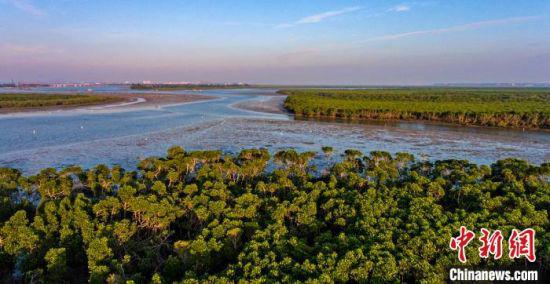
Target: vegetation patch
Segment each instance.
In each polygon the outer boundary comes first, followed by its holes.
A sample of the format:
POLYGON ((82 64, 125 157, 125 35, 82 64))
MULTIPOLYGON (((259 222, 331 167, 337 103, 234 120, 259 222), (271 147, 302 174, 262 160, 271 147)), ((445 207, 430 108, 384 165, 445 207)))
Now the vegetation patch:
POLYGON ((13 109, 26 108, 46 107, 55 106, 74 106, 98 104, 113 102, 122 100, 121 98, 109 97, 110 96, 75 94, 50 94, 30 93, 26 94, 18 93, 5 93, 7 94, 0 93, 0 109, 15 108, 13 109))
POLYGON ((509 89, 425 88, 407 88, 405 89, 363 89, 359 90, 345 89, 305 89, 283 90, 279 92, 288 95, 284 106, 298 117, 319 117, 351 119, 392 120, 427 120, 469 125, 523 128, 550 128, 550 89, 509 89))
MULTIPOLYGON (((331 147, 325 147, 323 154, 291 150, 279 151, 272 159, 268 150, 245 150, 236 155, 224 155, 219 151, 187 151, 173 146, 163 158, 152 157, 139 162, 138 171, 102 165, 86 170, 76 167, 57 170, 49 168, 34 176, 24 176, 16 169, 0 168, 0 282, 54 282, 128 283, 130 279, 137 283, 170 283, 181 280, 185 283, 284 282, 354 282, 359 283, 444 282, 449 268, 461 266, 456 252, 449 248, 450 238, 458 234, 461 225, 478 233, 481 228, 502 231, 506 241, 512 229, 533 228, 536 232, 536 262, 531 264, 539 269, 550 269, 550 225, 548 217, 550 164, 534 165, 515 159, 501 160, 489 166, 479 166, 463 160, 418 161, 411 154, 376 152, 366 155, 356 150, 346 150, 340 162, 329 164, 326 170, 317 170, 309 163, 314 159, 321 161, 332 154, 331 147), (276 167, 268 171, 267 166, 274 162, 276 167)), ((480 258, 477 244, 466 247, 468 267, 500 269, 505 266, 526 265, 526 259, 510 259, 505 256, 498 260, 480 258)))

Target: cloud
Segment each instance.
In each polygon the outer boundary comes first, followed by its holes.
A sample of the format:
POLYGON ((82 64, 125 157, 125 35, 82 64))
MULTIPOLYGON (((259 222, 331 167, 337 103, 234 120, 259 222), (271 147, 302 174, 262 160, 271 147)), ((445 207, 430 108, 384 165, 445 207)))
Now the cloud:
POLYGON ((393 34, 375 37, 361 41, 362 42, 382 41, 393 40, 410 37, 424 35, 444 34, 445 33, 461 32, 471 30, 475 30, 487 27, 493 26, 497 26, 516 23, 520 23, 535 20, 540 18, 540 16, 527 16, 525 17, 514 17, 501 19, 482 21, 442 28, 426 30, 422 30, 403 33, 393 34))
POLYGON ((388 11, 393 12, 405 12, 410 10, 411 8, 411 7, 407 5, 402 4, 393 7, 389 9, 388 10, 388 11))
POLYGON ((35 44, 29 45, 25 44, 3 43, 0 46, 0 52, 5 55, 16 56, 46 55, 59 54, 63 52, 62 50, 41 44, 35 44))
POLYGON ((275 26, 278 28, 287 28, 305 24, 312 24, 321 22, 327 19, 354 12, 364 8, 357 6, 352 7, 348 7, 338 10, 329 11, 317 14, 304 17, 294 22, 290 23, 285 23, 275 26))
POLYGON ((42 16, 46 15, 46 12, 33 4, 30 1, 26 0, 5 0, 3 1, 7 3, 26 13, 36 16, 42 16))

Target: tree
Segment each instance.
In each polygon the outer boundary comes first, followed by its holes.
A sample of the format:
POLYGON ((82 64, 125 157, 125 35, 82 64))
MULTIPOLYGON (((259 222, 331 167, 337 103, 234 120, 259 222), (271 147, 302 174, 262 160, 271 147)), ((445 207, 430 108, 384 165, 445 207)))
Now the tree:
POLYGON ((21 253, 29 253, 36 249, 40 239, 28 225, 29 222, 25 211, 21 210, 15 213, 3 226, 1 230, 1 240, 2 248, 8 253, 14 255, 21 253))
POLYGON ((44 258, 46 262, 47 272, 47 277, 48 281, 55 282, 59 283, 64 281, 67 277, 66 272, 67 274, 67 265, 66 248, 50 248, 44 258))

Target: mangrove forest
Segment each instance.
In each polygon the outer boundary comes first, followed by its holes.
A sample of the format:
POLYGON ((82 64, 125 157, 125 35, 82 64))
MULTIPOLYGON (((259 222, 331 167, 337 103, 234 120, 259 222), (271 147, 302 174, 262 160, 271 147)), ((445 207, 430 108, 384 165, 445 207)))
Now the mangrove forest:
POLYGON ((32 283, 173 283, 243 283, 302 282, 306 283, 363 282, 445 282, 449 267, 461 267, 456 251, 449 249, 450 238, 457 235, 461 226, 477 232, 482 228, 502 231, 506 241, 513 229, 533 228, 536 232, 536 262, 529 262, 523 258, 480 258, 477 244, 465 248, 469 266, 483 268, 517 266, 532 266, 543 271, 550 269, 550 226, 548 215, 550 204, 550 163, 536 165, 517 159, 500 160, 490 165, 477 165, 464 160, 423 161, 407 153, 390 153, 377 151, 366 154, 356 150, 336 152, 330 147, 324 147, 322 152, 301 152, 291 149, 271 153, 265 149, 248 149, 235 154, 226 154, 219 151, 187 151, 177 146, 169 149, 165 157, 150 157, 139 162, 135 169, 101 165, 86 169, 75 166, 59 169, 47 168, 30 177, 12 168, 0 168, 0 282, 21 281, 32 283))
POLYGON ((498 89, 480 88, 392 88, 378 89, 287 89, 278 92, 288 95, 284 106, 298 117, 313 118, 326 118, 376 120, 425 120, 467 125, 519 128, 550 129, 550 89, 524 89, 502 88, 498 89))
POLYGON ((110 96, 102 95, 71 94, 60 94, 38 93, 0 93, 0 109, 12 109, 31 108, 44 107, 67 106, 78 106, 100 104, 122 101, 122 99, 110 96))

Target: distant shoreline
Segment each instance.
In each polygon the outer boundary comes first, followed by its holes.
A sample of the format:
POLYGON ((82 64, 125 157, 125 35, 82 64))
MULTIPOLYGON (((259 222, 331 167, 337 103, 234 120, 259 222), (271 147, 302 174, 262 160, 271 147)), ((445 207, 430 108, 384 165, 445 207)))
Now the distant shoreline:
POLYGON ((255 87, 253 85, 243 84, 182 84, 131 84, 129 89, 136 90, 146 90, 159 91, 182 90, 200 90, 221 89, 235 89, 255 87))

